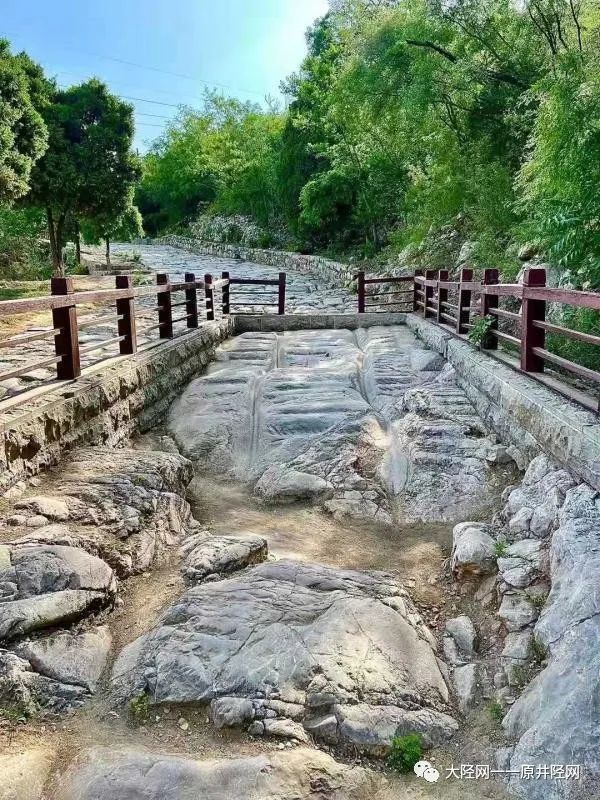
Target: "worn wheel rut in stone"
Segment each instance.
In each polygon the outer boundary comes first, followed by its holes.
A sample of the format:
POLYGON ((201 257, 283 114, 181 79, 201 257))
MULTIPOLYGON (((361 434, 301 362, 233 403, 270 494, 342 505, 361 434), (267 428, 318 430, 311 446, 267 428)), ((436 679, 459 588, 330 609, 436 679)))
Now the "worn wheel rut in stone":
MULTIPOLYGON (((449 781, 434 787, 381 769, 395 736, 416 732, 439 768, 463 762, 517 765, 520 759, 568 755, 548 729, 558 712, 547 694, 577 664, 594 686, 594 653, 563 622, 573 618, 574 629, 593 630, 596 618, 591 566, 585 596, 574 602, 575 576, 593 562, 596 496, 548 461, 533 462, 522 485, 515 485, 518 475, 509 455, 480 421, 449 368, 402 327, 356 331, 330 330, 245 334, 221 346, 207 373, 191 383, 170 411, 166 429, 142 437, 130 449, 90 448, 77 451, 56 470, 34 481, 2 516, 0 554, 0 687, 2 764, 15 797, 31 800, 109 800, 115 797, 150 798, 337 798, 464 797, 464 786, 449 781), (547 650, 529 677, 535 678, 520 697, 534 628, 547 650), (547 557, 551 547, 553 588, 546 609, 547 557), (501 706, 508 738, 488 710, 493 703, 501 706)), ((580 683, 561 690, 570 700, 560 713, 562 731, 580 726, 569 740, 579 756, 593 762, 593 718, 582 713, 586 695, 580 683)), ((502 783, 472 784, 472 798, 506 798, 502 783)), ((524 797, 564 800, 558 790, 542 785, 524 797)))

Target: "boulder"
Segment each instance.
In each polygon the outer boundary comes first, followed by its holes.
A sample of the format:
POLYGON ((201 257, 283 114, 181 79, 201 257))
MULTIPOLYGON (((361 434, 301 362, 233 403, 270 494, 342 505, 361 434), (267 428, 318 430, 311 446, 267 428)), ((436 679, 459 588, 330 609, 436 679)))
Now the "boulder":
POLYGON ((474 664, 467 664, 455 667, 452 676, 454 688, 458 701, 459 708, 462 713, 466 713, 476 702, 478 691, 478 665, 474 664))
POLYGON ((498 611, 498 615, 504 622, 508 631, 512 632, 521 630, 534 622, 538 616, 538 611, 525 593, 520 591, 511 591, 504 594, 500 607, 498 611))
POLYGON ((455 618, 448 619, 445 626, 445 634, 454 640, 460 652, 466 657, 471 658, 475 656, 478 642, 477 632, 470 618, 465 615, 461 615, 455 618))
POLYGON ((246 698, 232 697, 221 697, 212 699, 211 706, 211 717, 214 726, 218 729, 225 727, 239 727, 253 718, 254 712, 252 702, 246 698))
MULTIPOLYGON (((379 713, 382 706, 388 707, 388 747, 394 732, 393 709, 399 722, 414 717, 425 737, 436 738, 454 730, 452 719, 445 712, 449 692, 434 650, 435 642, 406 593, 393 577, 384 573, 366 573, 286 560, 256 566, 235 577, 194 586, 162 616, 157 627, 124 649, 114 665, 112 681, 114 694, 123 701, 147 691, 153 703, 207 703, 220 697, 264 698, 271 719, 287 713, 270 700, 274 695, 278 702, 308 709, 307 716, 340 715, 360 702, 366 713, 379 713)), ((340 741, 349 728, 340 725, 340 741)))
POLYGON ((268 554, 267 541, 262 537, 253 534, 212 536, 204 532, 187 537, 181 551, 184 558, 182 572, 188 582, 200 582, 210 575, 224 575, 265 560, 268 554))
POLYGON ((59 545, 17 545, 2 546, 4 567, 0 566, 0 592, 4 594, 4 602, 0 602, 0 638, 13 639, 33 631, 71 621, 112 602, 116 592, 116 578, 111 568, 102 560, 78 548, 59 545))
POLYGON ((490 527, 482 523, 470 522, 464 522, 455 526, 453 530, 453 547, 451 559, 452 571, 456 578, 460 579, 476 577, 493 573, 496 569, 496 561, 494 545, 494 539, 490 536, 490 527))
POLYGON ((21 643, 15 649, 17 654, 28 661, 32 668, 37 672, 61 683, 80 686, 91 693, 95 692, 98 682, 106 664, 110 651, 112 640, 108 627, 102 626, 81 633, 63 632, 21 643))

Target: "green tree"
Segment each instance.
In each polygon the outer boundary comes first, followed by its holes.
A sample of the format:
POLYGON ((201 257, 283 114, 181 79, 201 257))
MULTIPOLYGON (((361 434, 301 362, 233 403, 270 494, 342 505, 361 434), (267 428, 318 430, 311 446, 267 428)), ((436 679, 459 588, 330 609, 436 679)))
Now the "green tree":
POLYGON ((24 54, 12 55, 7 41, 0 38, 0 204, 9 203, 25 195, 29 188, 31 172, 34 165, 46 150, 48 138, 47 130, 40 112, 46 104, 51 84, 44 78, 42 70, 24 54))
POLYGON ((49 148, 32 172, 32 189, 27 199, 30 204, 44 208, 47 219, 53 266, 56 274, 64 274, 62 253, 69 217, 92 219, 96 217, 115 218, 125 211, 130 201, 132 187, 142 174, 138 158, 131 150, 134 128, 132 107, 110 93, 105 85, 95 78, 78 86, 56 92, 44 112, 45 121, 49 131, 49 148))
POLYGON ((84 241, 89 244, 97 244, 104 240, 106 248, 106 262, 109 267, 111 263, 110 245, 112 241, 129 241, 144 234, 141 212, 133 203, 130 197, 130 202, 122 212, 116 217, 99 215, 91 219, 82 220, 81 231, 84 241))

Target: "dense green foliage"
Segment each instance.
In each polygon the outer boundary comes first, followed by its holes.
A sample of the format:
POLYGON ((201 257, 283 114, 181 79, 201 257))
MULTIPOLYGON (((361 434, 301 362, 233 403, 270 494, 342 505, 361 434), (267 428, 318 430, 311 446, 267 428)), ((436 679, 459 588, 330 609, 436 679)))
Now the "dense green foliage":
POLYGON ((209 96, 202 114, 185 112, 148 155, 139 199, 147 226, 156 231, 184 226, 199 214, 244 214, 269 231, 285 229, 289 246, 311 249, 333 248, 366 256, 420 255, 428 265, 452 267, 463 241, 472 241, 474 266, 499 265, 508 276, 518 270, 518 245, 533 240, 567 283, 597 287, 600 280, 600 12, 596 0, 388 0, 342 0, 308 32, 308 54, 300 69, 282 85, 290 103, 284 114, 209 96))
POLYGON ((51 86, 44 78, 41 69, 24 54, 12 55, 7 41, 0 38, 0 203, 7 203, 23 196, 29 190, 29 181, 32 167, 45 151, 47 146, 47 131, 39 110, 46 104, 51 86))
POLYGON ((44 118, 49 134, 48 150, 32 170, 31 187, 27 200, 30 205, 46 209, 53 265, 57 273, 62 270, 62 252, 70 218, 103 219, 106 225, 120 217, 131 203, 132 188, 141 175, 141 167, 131 148, 134 129, 132 107, 110 93, 104 84, 94 79, 86 83, 56 92, 44 111, 44 118))
POLYGON ((261 225, 268 225, 276 216, 278 209, 277 177, 276 172, 278 145, 283 123, 280 115, 270 112, 264 113, 254 105, 226 99, 207 93, 202 113, 185 110, 145 158, 143 182, 138 193, 137 202, 144 216, 145 228, 149 233, 193 219, 199 210, 209 207, 216 213, 238 214, 243 213, 251 216, 261 225))
POLYGON ((414 766, 421 760, 423 750, 422 746, 421 737, 417 734, 408 734, 403 736, 397 736, 392 739, 391 750, 387 762, 389 767, 401 773, 407 773, 412 771, 414 766))

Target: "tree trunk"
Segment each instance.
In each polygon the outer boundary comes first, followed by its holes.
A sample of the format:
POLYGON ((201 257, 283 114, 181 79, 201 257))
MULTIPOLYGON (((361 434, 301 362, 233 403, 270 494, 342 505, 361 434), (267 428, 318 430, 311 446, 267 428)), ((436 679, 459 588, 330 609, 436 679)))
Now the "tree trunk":
POLYGON ((60 235, 60 224, 55 222, 51 207, 46 209, 48 229, 51 251, 51 257, 54 277, 64 277, 64 263, 62 255, 62 245, 60 235))
POLYGON ((78 220, 75 223, 75 250, 76 262, 79 267, 81 264, 81 239, 80 228, 78 220))
POLYGON ((109 237, 106 237, 105 242, 106 240, 106 262, 107 266, 111 267, 110 248, 110 241, 109 237))

